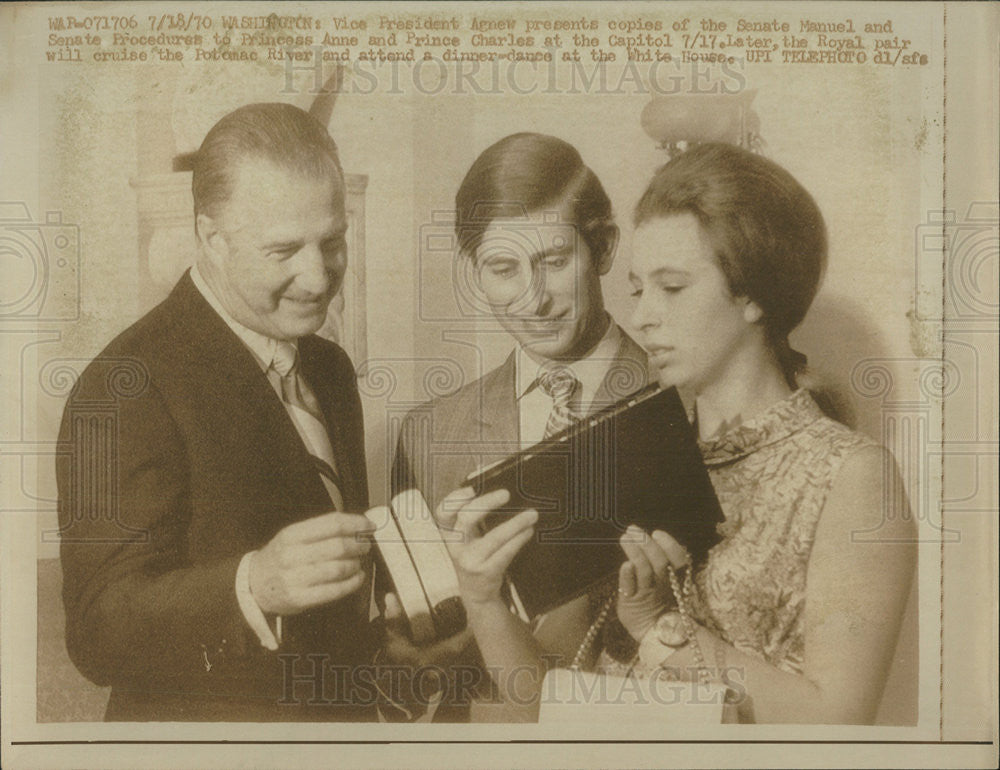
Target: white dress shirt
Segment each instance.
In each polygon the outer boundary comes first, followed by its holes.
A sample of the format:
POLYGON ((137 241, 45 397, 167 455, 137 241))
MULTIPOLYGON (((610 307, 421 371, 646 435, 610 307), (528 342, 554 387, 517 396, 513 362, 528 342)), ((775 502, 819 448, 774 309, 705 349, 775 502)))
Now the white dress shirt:
MULTIPOLYGON (((547 366, 551 366, 552 362, 538 363, 520 346, 515 353, 515 388, 519 427, 519 441, 521 448, 526 448, 542 440, 555 401, 537 385, 537 378, 547 366)), ((595 347, 584 357, 572 362, 558 362, 571 371, 580 383, 580 393, 576 406, 581 416, 586 414, 618 354, 621 342, 621 332, 614 319, 610 319, 608 329, 595 347)), ((527 623, 528 619, 513 584, 507 583, 517 614, 527 623)), ((547 617, 546 613, 535 619, 531 626, 533 634, 537 632, 547 617)))
MULTIPOLYGON (((249 626, 255 633, 263 646, 270 650, 278 650, 281 638, 281 617, 276 615, 273 629, 251 593, 249 572, 250 560, 255 551, 251 551, 242 558, 237 568, 235 590, 240 608, 249 626)), ((195 265, 191 270, 191 277, 195 286, 209 304, 249 349, 265 373, 270 369, 277 345, 275 340, 250 329, 232 318, 218 300, 195 265)), ((281 398, 280 383, 269 377, 269 381, 275 389, 277 396, 281 398)), ((298 429, 297 415, 293 411, 294 407, 285 405, 298 429)), ((311 451, 308 439, 303 438, 311 451)))

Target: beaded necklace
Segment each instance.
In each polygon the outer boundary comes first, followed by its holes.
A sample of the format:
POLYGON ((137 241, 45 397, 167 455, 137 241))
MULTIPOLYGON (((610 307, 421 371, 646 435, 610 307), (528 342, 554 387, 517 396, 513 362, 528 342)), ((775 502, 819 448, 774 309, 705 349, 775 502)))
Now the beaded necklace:
MULTIPOLYGON (((690 599, 693 583, 692 568, 689 562, 683 567, 684 575, 682 583, 672 565, 667 566, 668 577, 677 603, 687 641, 691 643, 700 682, 706 684, 712 680, 690 614, 690 599)), ((570 665, 570 670, 579 670, 590 655, 594 641, 606 622, 611 609, 615 604, 616 594, 612 594, 604 601, 596 618, 587 631, 570 665)))

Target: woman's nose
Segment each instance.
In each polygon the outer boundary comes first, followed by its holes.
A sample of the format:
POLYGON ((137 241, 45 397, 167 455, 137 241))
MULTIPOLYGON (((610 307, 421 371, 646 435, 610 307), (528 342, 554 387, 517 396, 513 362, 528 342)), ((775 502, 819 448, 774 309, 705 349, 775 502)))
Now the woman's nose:
POLYGON ((641 294, 638 299, 630 317, 630 322, 633 328, 643 331, 655 325, 655 318, 652 312, 645 294, 641 294))

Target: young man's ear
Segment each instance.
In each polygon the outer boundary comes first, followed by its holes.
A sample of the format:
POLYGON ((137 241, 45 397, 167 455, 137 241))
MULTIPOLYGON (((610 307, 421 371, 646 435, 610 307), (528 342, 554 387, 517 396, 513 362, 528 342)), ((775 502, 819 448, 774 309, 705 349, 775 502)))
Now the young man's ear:
POLYGON ((750 324, 754 324, 760 321, 764 315, 763 311, 758 304, 747 298, 743 298, 745 303, 743 310, 743 317, 746 323, 750 324))
POLYGON ((607 246, 604 253, 600 258, 597 263, 598 274, 602 276, 607 274, 610 270, 613 264, 620 238, 620 230, 618 226, 614 224, 605 225, 606 239, 607 246))
POLYGON ((466 282, 465 286, 471 286, 472 289, 480 294, 483 294, 483 289, 480 271, 477 269, 476 254, 461 250, 456 258, 459 262, 459 270, 463 276, 466 282))

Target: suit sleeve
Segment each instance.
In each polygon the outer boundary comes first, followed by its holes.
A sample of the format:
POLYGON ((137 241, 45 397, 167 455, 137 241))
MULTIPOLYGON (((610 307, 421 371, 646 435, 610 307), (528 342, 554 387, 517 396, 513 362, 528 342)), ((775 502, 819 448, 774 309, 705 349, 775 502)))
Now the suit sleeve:
MULTIPOLYGON (((411 467, 407 445, 405 438, 410 420, 410 416, 408 414, 403 420, 397 440, 390 472, 389 485, 390 489, 389 496, 390 500, 401 492, 414 487, 415 483, 414 477, 411 467)), ((383 607, 383 596, 389 591, 394 590, 384 563, 380 561, 376 574, 375 589, 379 606, 383 607)))
POLYGON ((159 393, 151 383, 140 394, 106 400, 103 412, 95 408, 107 390, 107 369, 97 361, 84 373, 66 408, 60 432, 61 458, 57 465, 67 647, 72 660, 86 677, 101 685, 156 681, 160 683, 213 669, 224 676, 226 660, 241 659, 251 641, 233 589, 240 555, 192 565, 187 556, 187 529, 191 514, 184 443, 159 393))
POLYGON ((355 481, 357 485, 358 505, 359 509, 367 509, 370 501, 367 474, 366 443, 363 408, 357 382, 356 372, 346 353, 340 348, 341 363, 340 368, 344 391, 348 394, 347 398, 350 405, 350 430, 349 449, 355 481))
POLYGON ((411 410, 402 421, 397 442, 391 476, 392 495, 413 488, 422 492, 432 512, 443 497, 463 485, 466 475, 475 468, 474 458, 480 453, 477 444, 448 426, 461 421, 466 412, 453 400, 420 405, 411 410), (460 446, 469 454, 463 458, 455 453, 460 446), (452 436, 451 442, 441 440, 441 436, 452 436))
POLYGON ((391 471, 390 481, 391 497, 399 493, 418 486, 414 464, 417 458, 413 458, 411 449, 412 439, 408 437, 413 433, 413 418, 408 413, 402 422, 397 440, 391 471))

